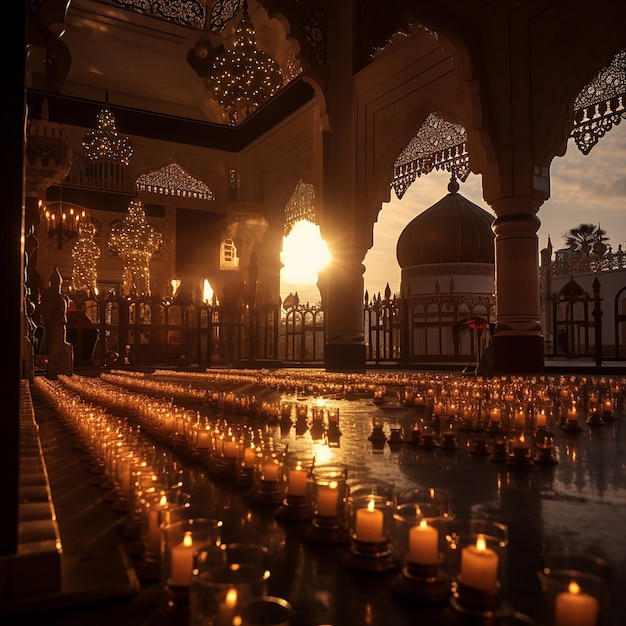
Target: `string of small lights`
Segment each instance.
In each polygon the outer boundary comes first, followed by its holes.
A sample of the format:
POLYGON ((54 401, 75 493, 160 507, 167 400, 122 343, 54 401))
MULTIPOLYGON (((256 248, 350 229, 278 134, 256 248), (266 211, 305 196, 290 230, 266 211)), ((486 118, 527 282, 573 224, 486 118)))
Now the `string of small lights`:
POLYGON ((128 215, 120 222, 114 225, 110 232, 107 243, 110 252, 121 257, 124 263, 123 282, 122 290, 125 294, 150 295, 150 272, 149 265, 151 257, 162 246, 162 234, 146 221, 143 203, 138 200, 132 200, 128 208, 128 215))

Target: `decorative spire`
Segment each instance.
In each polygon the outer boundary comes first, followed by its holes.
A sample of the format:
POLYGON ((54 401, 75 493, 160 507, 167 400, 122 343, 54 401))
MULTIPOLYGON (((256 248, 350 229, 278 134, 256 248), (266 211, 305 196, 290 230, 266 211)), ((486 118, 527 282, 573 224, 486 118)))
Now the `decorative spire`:
POLYGON ((448 184, 448 192, 453 195, 459 192, 460 186, 456 178, 456 176, 454 170, 453 171, 452 169, 450 182, 448 184))

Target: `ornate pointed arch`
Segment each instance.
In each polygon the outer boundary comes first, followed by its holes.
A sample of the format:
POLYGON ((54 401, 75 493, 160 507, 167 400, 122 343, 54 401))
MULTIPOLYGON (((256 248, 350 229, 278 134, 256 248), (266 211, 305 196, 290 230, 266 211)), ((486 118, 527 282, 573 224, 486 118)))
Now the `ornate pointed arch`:
POLYGON ((142 175, 136 180, 135 186, 137 190, 151 193, 169 196, 206 200, 215 200, 214 193, 205 183, 194 177, 185 170, 178 163, 173 162, 157 170, 153 170, 142 175))
POLYGON ((600 69, 592 80, 585 86, 576 99, 574 105, 574 125, 571 136, 582 153, 587 155, 605 133, 626 118, 626 49, 620 51, 613 59, 610 64, 600 69))
POLYGON ((295 223, 301 220, 307 220, 315 224, 317 224, 315 206, 315 190, 312 184, 304 182, 300 179, 285 206, 284 219, 284 236, 288 235, 295 223))
POLYGON ((399 200, 417 177, 430 172, 434 169, 454 172, 457 178, 464 182, 470 173, 466 130, 462 125, 444 120, 438 114, 433 112, 426 119, 416 134, 401 152, 394 164, 394 169, 392 186, 399 200))

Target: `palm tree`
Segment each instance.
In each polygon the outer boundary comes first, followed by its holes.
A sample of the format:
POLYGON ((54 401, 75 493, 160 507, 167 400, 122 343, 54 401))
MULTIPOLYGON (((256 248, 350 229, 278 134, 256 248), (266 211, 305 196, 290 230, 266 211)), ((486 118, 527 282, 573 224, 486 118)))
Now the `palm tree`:
POLYGON ((571 229, 562 235, 568 248, 574 252, 581 252, 587 256, 593 251, 605 250, 606 246, 602 243, 609 240, 606 236, 606 231, 598 225, 587 223, 583 223, 578 226, 571 229))

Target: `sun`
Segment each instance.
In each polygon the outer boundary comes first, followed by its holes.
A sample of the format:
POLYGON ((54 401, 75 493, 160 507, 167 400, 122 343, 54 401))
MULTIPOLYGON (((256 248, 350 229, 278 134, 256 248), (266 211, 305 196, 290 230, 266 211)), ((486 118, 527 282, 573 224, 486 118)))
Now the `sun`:
POLYGON ((281 272, 281 281, 288 283, 305 285, 316 284, 319 271, 328 265, 331 259, 330 253, 327 245, 322 238, 319 226, 307 220, 301 220, 294 225, 288 235, 283 240, 283 249, 281 253, 281 261, 283 265, 281 272))

